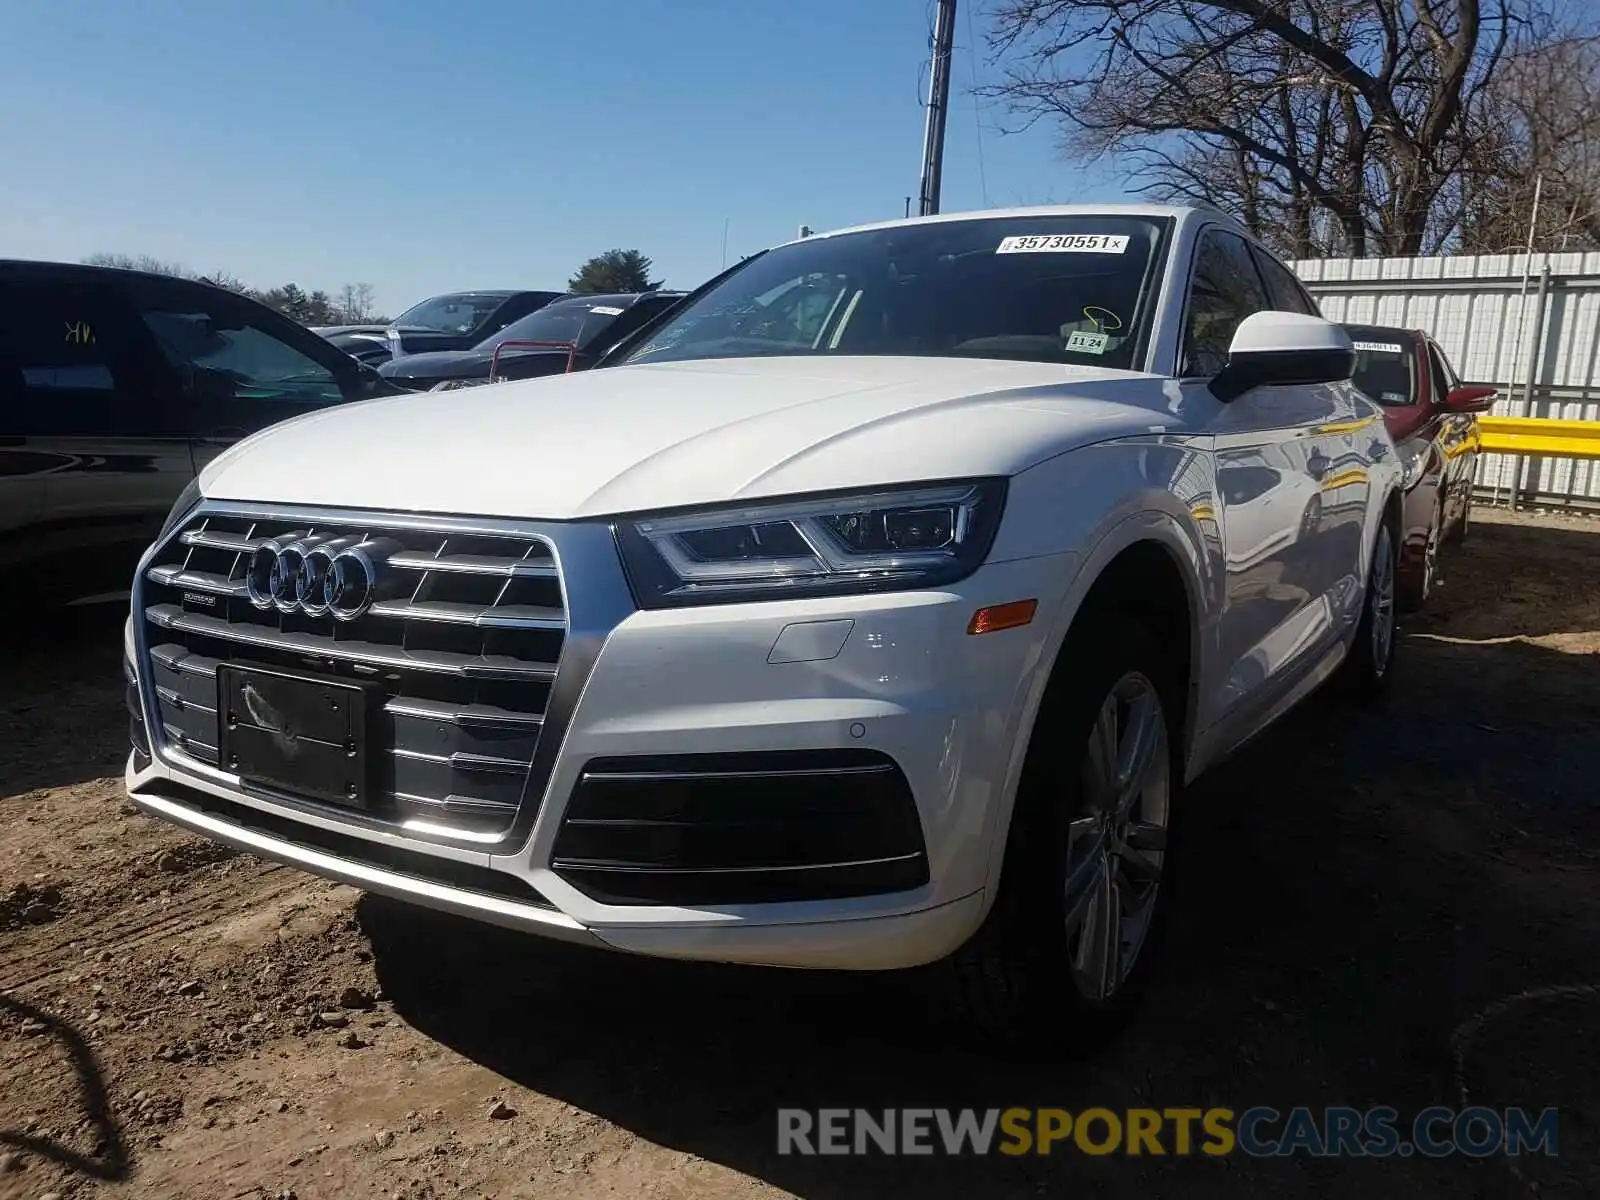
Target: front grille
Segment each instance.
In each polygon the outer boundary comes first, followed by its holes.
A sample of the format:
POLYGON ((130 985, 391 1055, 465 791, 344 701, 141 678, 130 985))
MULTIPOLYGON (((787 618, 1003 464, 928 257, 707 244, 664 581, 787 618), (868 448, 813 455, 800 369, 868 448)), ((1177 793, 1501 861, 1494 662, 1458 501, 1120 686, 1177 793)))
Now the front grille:
POLYGON ((549 541, 513 530, 488 533, 414 519, 293 521, 283 516, 239 515, 232 510, 201 513, 173 532, 150 559, 140 585, 155 742, 219 770, 218 678, 222 663, 373 685, 381 700, 371 731, 373 794, 360 819, 395 825, 430 826, 481 841, 505 834, 516 823, 566 637, 567 619, 558 567, 549 541), (367 542, 382 548, 376 562, 381 588, 366 613, 352 620, 255 606, 249 595, 250 558, 260 543, 290 535, 367 542))
POLYGON ((616 904, 736 904, 827 899, 908 891, 928 882, 928 869, 920 822, 910 787, 897 762, 875 751, 821 750, 590 760, 577 783, 554 846, 552 868, 566 880, 595 899, 616 904))

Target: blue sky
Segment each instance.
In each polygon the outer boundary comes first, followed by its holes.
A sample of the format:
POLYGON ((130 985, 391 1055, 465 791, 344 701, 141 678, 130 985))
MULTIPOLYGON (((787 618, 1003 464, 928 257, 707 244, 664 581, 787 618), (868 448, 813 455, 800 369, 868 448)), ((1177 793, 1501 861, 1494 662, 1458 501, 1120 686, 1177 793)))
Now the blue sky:
MULTIPOLYGON (((466 0, 429 4, 390 0, 213 0, 77 0, 69 5, 0 0, 0 162, 0 256, 76 260, 97 250, 156 255, 202 271, 227 270, 260 287, 291 281, 332 290, 349 281, 369 281, 389 314, 431 293, 472 286, 560 287, 585 257, 611 247, 637 247, 671 286, 692 286, 720 268, 726 219, 729 259, 791 237, 802 223, 820 229, 899 216, 918 185, 930 0, 574 0, 466 0)), ((1069 167, 1056 153, 1054 130, 1001 135, 1002 112, 975 112, 972 82, 991 77, 977 0, 960 12, 942 208, 1117 198, 1122 190, 1110 173, 1069 167)))

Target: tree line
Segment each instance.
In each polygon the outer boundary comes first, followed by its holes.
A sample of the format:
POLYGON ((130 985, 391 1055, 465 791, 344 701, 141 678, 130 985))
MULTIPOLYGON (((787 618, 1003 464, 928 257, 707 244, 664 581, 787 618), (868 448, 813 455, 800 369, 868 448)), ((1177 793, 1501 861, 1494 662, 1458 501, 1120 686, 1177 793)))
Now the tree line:
POLYGON ((1068 157, 1081 162, 1110 157, 1122 163, 1132 189, 1154 199, 1205 202, 1238 216, 1253 232, 1291 257, 1496 253, 1525 245, 1538 188, 1537 249, 1600 249, 1600 8, 1551 0, 1001 0, 990 10, 989 45, 1000 78, 980 91, 1023 125, 1042 122, 1059 132, 1068 157))
MULTIPOLYGON (((196 273, 181 264, 149 255, 97 253, 82 260, 88 265, 137 270, 210 283, 255 300, 307 326, 386 323, 389 318, 378 313, 373 285, 363 282, 346 284, 333 294, 320 289, 308 291, 293 282, 266 289, 254 288, 229 272, 196 273)), ((652 260, 636 249, 612 249, 587 259, 568 281, 568 291, 582 294, 627 293, 658 290, 663 281, 651 280, 652 260)))
POLYGON ((375 305, 375 291, 371 283, 359 282, 345 285, 332 294, 320 289, 307 291, 293 282, 266 289, 254 288, 229 272, 197 273, 180 264, 147 255, 97 253, 82 260, 88 265, 136 270, 207 282, 255 300, 307 326, 385 323, 389 318, 380 314, 375 305))

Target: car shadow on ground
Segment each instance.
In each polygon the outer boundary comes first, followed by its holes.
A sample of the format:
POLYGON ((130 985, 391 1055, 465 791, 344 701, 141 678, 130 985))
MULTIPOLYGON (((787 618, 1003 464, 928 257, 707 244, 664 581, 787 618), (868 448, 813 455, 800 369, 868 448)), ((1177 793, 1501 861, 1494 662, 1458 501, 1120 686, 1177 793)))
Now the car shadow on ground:
POLYGON ((123 706, 121 629, 128 611, 125 603, 67 608, 27 619, 0 616, 0 727, 5 739, 0 758, 0 801, 33 790, 74 784, 120 773, 128 750, 128 720, 123 706))
POLYGON ((1600 1181, 1600 1065, 1590 1037, 1600 1002, 1580 991, 1531 998, 1538 1022, 1515 1001, 1474 1023, 1487 1007, 1534 989, 1600 983, 1600 833, 1593 782, 1600 770, 1593 660, 1521 643, 1451 643, 1418 636, 1405 638, 1404 676, 1382 709, 1353 712, 1331 697, 1316 699, 1201 782, 1188 795, 1186 858, 1166 968, 1133 1027, 1090 1062, 1005 1061, 967 1044, 923 975, 857 977, 657 962, 544 943, 367 897, 360 908, 387 996, 416 1028, 509 1078, 606 1118, 644 1138, 712 1160, 804 1196, 1061 1194, 1065 1186, 1150 1195, 1359 1195, 1377 1186, 1403 1195, 1520 1195, 1531 1178, 1549 1195, 1591 1194, 1600 1181), (1407 1117, 1432 1104, 1461 1106, 1463 1085, 1476 1103, 1563 1109, 1560 1159, 1347 1161, 1092 1157, 1070 1150, 1047 1157, 927 1160, 789 1157, 775 1152, 778 1107, 1149 1107, 1391 1105, 1407 1117))

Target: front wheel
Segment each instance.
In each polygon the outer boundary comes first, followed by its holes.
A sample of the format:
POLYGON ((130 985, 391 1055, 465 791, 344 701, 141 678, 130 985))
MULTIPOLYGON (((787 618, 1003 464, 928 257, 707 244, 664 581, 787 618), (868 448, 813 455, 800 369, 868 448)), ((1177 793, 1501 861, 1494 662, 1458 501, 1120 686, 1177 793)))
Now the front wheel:
POLYGON ((1169 831, 1181 771, 1177 754, 1179 698, 1160 646, 1143 625, 1108 618, 1072 639, 1035 724, 1009 835, 999 893, 984 925, 953 959, 969 1016, 990 1039, 1035 1053, 1050 1049, 1084 1053, 1105 1042, 1128 1017, 1148 981, 1171 898, 1169 831))
POLYGON ((1396 598, 1397 548, 1391 520, 1385 519, 1378 527, 1361 615, 1354 640, 1341 667, 1341 681, 1348 694, 1361 701, 1375 700, 1387 689, 1392 675, 1396 648, 1396 598))
POLYGON ((1448 540, 1453 544, 1459 544, 1465 541, 1469 530, 1472 505, 1472 493, 1469 485, 1462 503, 1460 516, 1453 526, 1451 534, 1448 540))

